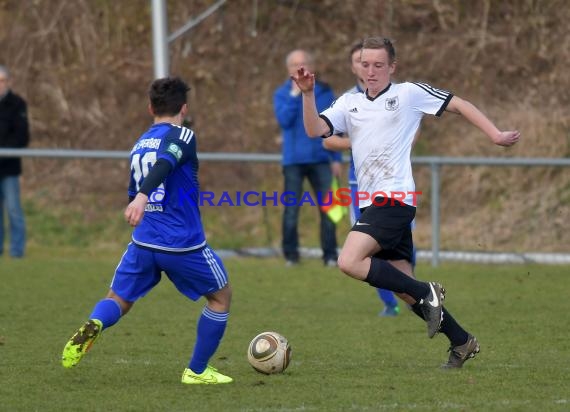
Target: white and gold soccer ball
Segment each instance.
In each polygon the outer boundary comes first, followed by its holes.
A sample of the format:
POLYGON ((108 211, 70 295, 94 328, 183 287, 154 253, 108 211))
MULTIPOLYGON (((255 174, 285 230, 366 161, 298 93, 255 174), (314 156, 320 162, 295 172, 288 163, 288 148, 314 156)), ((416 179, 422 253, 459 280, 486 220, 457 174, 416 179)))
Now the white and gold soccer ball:
POLYGON ((287 339, 277 332, 270 331, 263 332, 254 337, 250 343, 247 354, 250 365, 258 372, 269 375, 283 372, 289 365, 291 358, 291 347, 287 339))

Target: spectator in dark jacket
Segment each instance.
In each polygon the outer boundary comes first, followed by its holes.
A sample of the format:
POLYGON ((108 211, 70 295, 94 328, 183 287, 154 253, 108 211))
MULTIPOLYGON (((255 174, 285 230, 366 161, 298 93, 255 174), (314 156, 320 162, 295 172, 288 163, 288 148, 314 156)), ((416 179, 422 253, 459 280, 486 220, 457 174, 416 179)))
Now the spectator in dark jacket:
MULTIPOLYGON (((333 174, 339 177, 341 154, 324 149, 321 141, 309 138, 304 130, 301 94, 295 82, 288 78, 274 93, 273 100, 275 115, 282 132, 283 173, 285 182, 284 193, 294 193, 294 197, 290 195, 284 209, 282 228, 283 233, 282 246, 287 265, 295 265, 299 260, 298 221, 300 202, 302 198, 303 182, 306 177, 315 193, 315 204, 319 193, 323 196, 327 193, 331 186, 333 174)), ((320 215, 320 237, 324 263, 328 266, 336 266, 337 254, 336 228, 334 222, 318 208, 320 215)), ((286 57, 286 64, 289 76, 295 74, 300 67, 313 67, 313 59, 311 54, 303 50, 294 50, 286 57)), ((317 82, 315 87, 316 103, 319 110, 323 110, 331 105, 335 98, 333 91, 329 86, 321 82, 317 82)))
MULTIPOLYGON (((8 213, 10 228, 10 256, 17 258, 24 257, 26 238, 25 220, 20 201, 20 192, 19 177, 22 173, 21 158, 0 157, 0 256, 3 252, 4 234, 4 207, 8 213)), ((7 68, 0 65, 0 148, 22 148, 28 146, 29 136, 29 131, 27 115, 27 106, 24 100, 10 90, 10 75, 7 68)))

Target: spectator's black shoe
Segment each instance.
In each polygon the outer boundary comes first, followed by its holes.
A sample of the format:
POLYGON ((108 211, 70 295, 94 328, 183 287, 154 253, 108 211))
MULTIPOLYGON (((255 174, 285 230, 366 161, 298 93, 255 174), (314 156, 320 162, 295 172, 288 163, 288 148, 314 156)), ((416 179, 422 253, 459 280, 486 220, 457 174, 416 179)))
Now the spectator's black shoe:
POLYGON ((338 259, 328 259, 324 261, 324 265, 327 267, 334 267, 332 268, 338 267, 337 260, 338 259))

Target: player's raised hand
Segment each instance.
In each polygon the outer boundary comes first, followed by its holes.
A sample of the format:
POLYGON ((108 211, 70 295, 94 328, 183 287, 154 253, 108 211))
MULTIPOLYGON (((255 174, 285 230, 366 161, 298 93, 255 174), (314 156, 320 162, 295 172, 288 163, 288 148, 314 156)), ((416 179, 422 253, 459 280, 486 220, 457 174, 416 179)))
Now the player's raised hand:
POLYGON ((303 94, 304 93, 311 92, 315 86, 315 75, 306 70, 305 68, 301 67, 295 74, 290 77, 297 85, 303 94))
POLYGON ((508 147, 513 145, 519 141, 522 134, 518 131, 503 131, 499 133, 499 135, 494 139, 494 143, 498 145, 508 147))
POLYGON ((126 220, 130 225, 134 227, 138 225, 143 218, 145 209, 148 199, 146 195, 142 193, 138 193, 134 199, 130 202, 125 211, 124 214, 126 220))

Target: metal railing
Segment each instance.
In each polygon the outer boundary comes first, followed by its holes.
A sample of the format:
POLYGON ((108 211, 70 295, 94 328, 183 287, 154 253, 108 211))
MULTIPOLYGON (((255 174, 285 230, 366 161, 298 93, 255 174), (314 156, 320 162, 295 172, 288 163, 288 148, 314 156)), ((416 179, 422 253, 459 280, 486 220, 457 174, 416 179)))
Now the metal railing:
POLYGON ((431 192, 432 248, 432 253, 431 260, 432 266, 438 266, 440 259, 440 196, 441 166, 447 165, 458 166, 500 166, 523 167, 570 167, 570 158, 507 158, 485 157, 412 157, 412 162, 416 164, 429 165, 431 173, 431 192))
MULTIPOLYGON (((441 166, 479 166, 524 167, 570 167, 570 158, 508 158, 486 157, 421 157, 412 157, 412 163, 418 165, 426 165, 430 167, 431 175, 431 219, 432 223, 431 246, 431 260, 432 266, 438 266, 440 261, 440 200, 441 166)), ((0 149, 0 157, 27 157, 50 158, 87 158, 110 159, 129 159, 130 151, 83 150, 63 149, 0 149)), ((235 162, 258 162, 273 163, 280 162, 283 157, 279 154, 257 153, 221 153, 203 152, 198 154, 199 160, 208 161, 235 162)), ((348 157, 343 160, 348 161, 348 157)))

